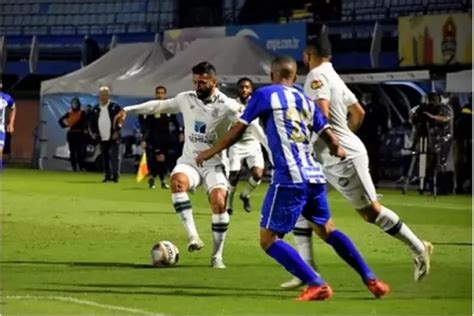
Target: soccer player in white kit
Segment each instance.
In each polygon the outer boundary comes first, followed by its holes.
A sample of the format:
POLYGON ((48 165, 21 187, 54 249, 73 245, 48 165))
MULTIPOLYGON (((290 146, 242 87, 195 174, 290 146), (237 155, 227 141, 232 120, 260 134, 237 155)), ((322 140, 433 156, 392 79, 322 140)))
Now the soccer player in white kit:
MULTIPOLYGON (((420 282, 430 271, 430 256, 433 249, 432 244, 417 237, 406 224, 402 222, 397 214, 378 202, 376 191, 369 172, 369 162, 367 152, 363 143, 354 133, 361 125, 364 115, 364 111, 354 95, 336 72, 330 62, 330 54, 329 43, 320 40, 307 46, 304 52, 304 61, 309 67, 310 71, 306 78, 304 89, 306 94, 317 103, 329 122, 347 154, 347 159, 342 161, 331 156, 325 146, 317 146, 317 159, 322 165, 324 173, 329 183, 345 197, 366 221, 375 224, 388 234, 400 240, 410 248, 415 261, 414 280, 420 282)), ((308 221, 300 217, 295 227, 294 233, 298 251, 307 262, 313 262, 311 235, 311 229, 308 221)), ((295 278, 280 285, 283 288, 294 288, 303 284, 300 280, 295 278)))
POLYGON ((229 223, 229 215, 226 211, 226 198, 228 187, 226 171, 228 163, 225 153, 216 156, 205 163, 203 167, 198 167, 194 159, 198 152, 210 148, 229 128, 232 122, 237 121, 240 115, 240 105, 233 99, 229 98, 217 89, 216 69, 209 62, 203 62, 192 68, 192 79, 196 90, 181 93, 173 98, 165 100, 153 100, 141 104, 126 107, 117 119, 121 121, 125 118, 125 113, 149 114, 160 113, 183 113, 185 138, 183 152, 171 174, 171 181, 172 201, 176 212, 185 227, 188 237, 188 251, 200 250, 204 245, 199 236, 194 222, 191 204, 187 191, 193 191, 198 185, 202 184, 207 193, 212 210, 212 233, 214 245, 210 264, 215 268, 225 268, 223 257, 224 242, 229 223))
MULTIPOLYGON (((251 175, 244 189, 239 197, 243 204, 245 212, 251 212, 250 196, 251 192, 260 184, 263 176, 264 166, 264 160, 260 142, 250 129, 245 132, 240 141, 229 148, 228 153, 230 164, 230 174, 229 176, 230 190, 227 201, 227 210, 230 215, 233 211, 233 200, 242 164, 245 161, 251 173, 251 175)), ((237 83, 239 90, 239 96, 236 100, 240 105, 240 112, 242 113, 251 97, 253 90, 253 82, 248 78, 244 77, 239 79, 237 83)), ((251 123, 257 129, 261 129, 258 119, 251 123)), ((263 129, 260 134, 264 135, 263 129)))

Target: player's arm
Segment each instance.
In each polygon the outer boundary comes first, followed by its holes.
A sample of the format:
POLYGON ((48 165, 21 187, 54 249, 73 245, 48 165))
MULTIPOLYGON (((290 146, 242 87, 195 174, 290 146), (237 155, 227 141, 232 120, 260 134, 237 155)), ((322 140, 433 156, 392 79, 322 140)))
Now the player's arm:
POLYGON ((365 111, 361 105, 357 102, 348 107, 348 125, 350 129, 352 132, 356 132, 361 126, 363 122, 365 115, 365 111))
POLYGON ((332 129, 328 123, 326 118, 323 116, 322 112, 317 109, 314 114, 313 119, 312 130, 317 133, 324 142, 329 149, 331 154, 344 160, 346 157, 346 153, 343 147, 340 145, 338 137, 333 133, 332 129))
POLYGON ((247 128, 247 125, 242 122, 236 122, 231 129, 227 131, 224 135, 214 146, 207 150, 203 151, 198 154, 196 158, 196 162, 199 167, 202 167, 204 161, 208 160, 223 150, 229 148, 239 140, 242 136, 247 128))
POLYGON ((140 114, 145 115, 150 115, 160 113, 171 113, 173 114, 179 112, 179 103, 177 97, 165 100, 153 100, 139 104, 124 107, 114 118, 114 123, 121 124, 124 122, 128 113, 140 114))
POLYGON ((314 101, 324 116, 324 117, 328 119, 330 115, 330 100, 331 93, 328 81, 321 73, 315 73, 311 72, 308 76, 306 80, 304 90, 306 95, 310 97, 310 99, 314 101))
POLYGON ((7 132, 12 133, 14 132, 14 127, 16 115, 16 107, 14 103, 13 104, 12 108, 11 106, 11 111, 9 117, 9 124, 7 126, 7 132))
MULTIPOLYGON (((244 112, 240 117, 239 121, 233 125, 231 129, 227 131, 224 135, 213 147, 198 154, 196 158, 196 162, 198 166, 202 166, 203 162, 210 159, 219 152, 235 144, 242 136, 249 125, 253 121, 265 112, 268 108, 263 101, 262 93, 257 90, 250 101, 244 112)), ((232 118, 238 117, 239 109, 232 104, 230 104, 231 110, 229 113, 229 118, 232 122, 232 118)))

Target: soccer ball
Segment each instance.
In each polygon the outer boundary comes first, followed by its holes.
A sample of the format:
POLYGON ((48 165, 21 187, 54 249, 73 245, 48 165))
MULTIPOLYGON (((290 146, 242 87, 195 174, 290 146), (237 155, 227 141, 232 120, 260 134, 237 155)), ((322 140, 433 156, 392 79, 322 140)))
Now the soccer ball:
POLYGON ((172 266, 177 264, 179 260, 179 250, 172 242, 164 240, 157 243, 152 247, 151 252, 152 264, 155 266, 172 266))

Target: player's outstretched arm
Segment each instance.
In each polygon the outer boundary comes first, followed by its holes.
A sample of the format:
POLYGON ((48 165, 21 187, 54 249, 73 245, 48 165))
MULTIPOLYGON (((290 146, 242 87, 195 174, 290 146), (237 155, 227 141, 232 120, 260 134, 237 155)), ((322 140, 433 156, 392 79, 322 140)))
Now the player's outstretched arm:
POLYGON ((195 159, 198 166, 202 167, 204 161, 207 161, 220 152, 225 149, 228 148, 234 144, 241 138, 245 131, 247 127, 247 125, 241 122, 237 122, 230 130, 226 132, 222 138, 211 148, 203 151, 198 154, 195 159))
POLYGON ((161 113, 165 112, 168 113, 170 108, 174 108, 176 102, 174 98, 166 100, 153 100, 139 104, 135 105, 127 106, 123 108, 124 112, 129 113, 141 114, 145 115, 149 115, 157 113, 161 113))
POLYGON ((330 151, 331 155, 341 158, 343 161, 346 157, 346 153, 343 147, 340 145, 339 140, 335 134, 333 133, 332 129, 328 127, 329 128, 325 128, 321 133, 320 131, 320 136, 328 147, 330 151))

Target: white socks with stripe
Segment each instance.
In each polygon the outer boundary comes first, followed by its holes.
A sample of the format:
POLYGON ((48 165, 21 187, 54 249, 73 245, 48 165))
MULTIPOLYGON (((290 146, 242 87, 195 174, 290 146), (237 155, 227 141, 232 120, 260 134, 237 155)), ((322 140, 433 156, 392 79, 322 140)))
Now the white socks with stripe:
POLYGON ((383 206, 382 207, 381 211, 374 223, 380 227, 387 233, 402 241, 404 243, 409 246, 411 250, 414 255, 418 255, 422 253, 424 249, 424 245, 420 239, 415 235, 407 225, 402 222, 397 214, 391 210, 383 206))
POLYGON ((230 218, 229 213, 225 212, 221 214, 212 214, 212 225, 213 247, 213 251, 212 258, 222 258, 224 246, 224 242, 226 237, 226 233, 229 225, 230 218))
POLYGON ((261 180, 257 181, 251 176, 250 177, 243 191, 242 190, 242 195, 245 197, 249 197, 252 191, 254 191, 257 186, 261 183, 261 180))
POLYGON ((176 213, 181 220, 187 232, 188 238, 194 238, 198 237, 198 235, 193 216, 191 204, 188 194, 185 192, 181 192, 177 193, 172 193, 172 200, 176 213))

